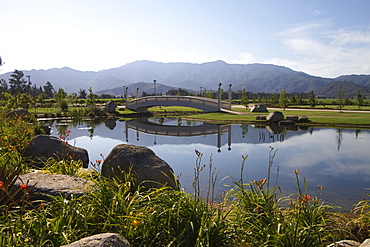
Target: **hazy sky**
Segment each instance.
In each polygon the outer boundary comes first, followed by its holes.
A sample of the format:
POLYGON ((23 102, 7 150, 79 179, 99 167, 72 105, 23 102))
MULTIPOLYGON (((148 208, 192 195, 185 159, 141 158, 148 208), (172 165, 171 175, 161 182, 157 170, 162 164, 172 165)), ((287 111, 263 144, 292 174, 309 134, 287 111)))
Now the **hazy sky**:
POLYGON ((162 62, 182 62, 201 63, 222 60, 228 63, 266 63, 286 66, 313 75, 328 77, 336 77, 343 74, 370 74, 370 0, 181 0, 31 0, 0 0, 0 55, 5 63, 0 69, 1 74, 15 69, 22 70, 58 68, 66 66, 77 70, 94 71, 116 67, 139 60, 148 60, 162 62))

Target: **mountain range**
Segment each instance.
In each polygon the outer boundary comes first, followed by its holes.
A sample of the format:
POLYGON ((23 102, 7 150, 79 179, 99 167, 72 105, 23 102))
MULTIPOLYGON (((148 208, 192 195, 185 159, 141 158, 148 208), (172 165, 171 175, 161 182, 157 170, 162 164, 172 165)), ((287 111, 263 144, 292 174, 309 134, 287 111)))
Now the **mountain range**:
MULTIPOLYGON (((228 90, 228 85, 232 83, 232 91, 244 90, 252 92, 263 92, 267 93, 280 92, 283 88, 289 93, 297 92, 297 93, 314 91, 316 95, 331 97, 337 97, 339 89, 339 84, 345 85, 345 97, 355 97, 359 89, 364 97, 370 97, 370 75, 343 75, 336 78, 323 78, 296 71, 286 67, 268 64, 229 64, 223 61, 217 61, 199 64, 187 63, 163 63, 143 60, 129 63, 120 67, 95 72, 91 71, 79 71, 67 67, 44 70, 37 70, 23 71, 24 75, 29 75, 32 83, 42 87, 47 81, 51 82, 55 89, 62 88, 68 93, 77 92, 81 89, 92 87, 94 93, 107 93, 115 95, 123 95, 123 87, 127 85, 129 94, 135 95, 136 89, 150 93, 154 93, 154 84, 152 80, 156 80, 156 93, 163 93, 172 88, 176 89, 180 88, 197 92, 201 89, 205 90, 216 90, 221 82, 223 90, 228 90)), ((0 79, 8 80, 12 72, 0 75, 0 79)))

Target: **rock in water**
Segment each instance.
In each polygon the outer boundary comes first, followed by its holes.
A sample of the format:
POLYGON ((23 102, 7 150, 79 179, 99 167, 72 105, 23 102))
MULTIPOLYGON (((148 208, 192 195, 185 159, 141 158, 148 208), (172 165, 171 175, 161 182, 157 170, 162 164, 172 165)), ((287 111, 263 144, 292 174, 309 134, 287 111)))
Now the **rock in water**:
POLYGON ((51 157, 56 158, 56 159, 60 158, 64 155, 68 155, 74 160, 81 160, 85 167, 87 167, 89 160, 87 150, 69 145, 58 138, 52 136, 46 135, 38 135, 32 139, 29 146, 27 147, 23 156, 31 158, 34 165, 41 167, 44 165, 43 162, 44 161, 51 157))
POLYGON ((131 174, 136 176, 139 182, 144 182, 143 185, 147 188, 157 188, 166 185, 174 189, 178 189, 176 178, 172 169, 165 161, 160 158, 150 149, 146 147, 125 144, 121 144, 114 147, 104 161, 101 171, 102 176, 109 178, 116 178, 123 179, 122 171, 127 172, 125 173, 131 172, 131 174))
POLYGON ((267 120, 270 122, 274 123, 278 123, 280 121, 284 119, 284 117, 283 113, 278 111, 273 111, 275 112, 271 112, 267 117, 267 120))

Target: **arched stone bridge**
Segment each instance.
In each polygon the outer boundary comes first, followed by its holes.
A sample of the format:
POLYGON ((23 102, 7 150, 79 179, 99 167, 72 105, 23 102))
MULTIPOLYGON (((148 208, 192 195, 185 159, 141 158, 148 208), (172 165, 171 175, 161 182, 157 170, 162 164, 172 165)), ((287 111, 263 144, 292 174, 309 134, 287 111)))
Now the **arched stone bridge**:
POLYGON ((182 106, 191 107, 203 110, 203 112, 215 112, 223 110, 221 109, 226 109, 230 110, 230 105, 228 102, 222 101, 219 102, 218 100, 200 97, 186 96, 147 96, 149 97, 144 97, 128 101, 126 104, 126 108, 132 110, 143 113, 148 112, 148 108, 155 106, 182 106))

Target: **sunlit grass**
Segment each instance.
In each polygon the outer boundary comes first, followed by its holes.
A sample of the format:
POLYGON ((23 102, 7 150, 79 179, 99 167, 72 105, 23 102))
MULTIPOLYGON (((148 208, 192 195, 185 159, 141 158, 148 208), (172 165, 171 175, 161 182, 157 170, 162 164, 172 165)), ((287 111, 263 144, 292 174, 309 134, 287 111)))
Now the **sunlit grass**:
POLYGON ((163 106, 159 107, 154 107, 148 108, 148 111, 152 113, 158 113, 175 112, 202 112, 202 110, 196 109, 196 108, 180 106, 163 106))

